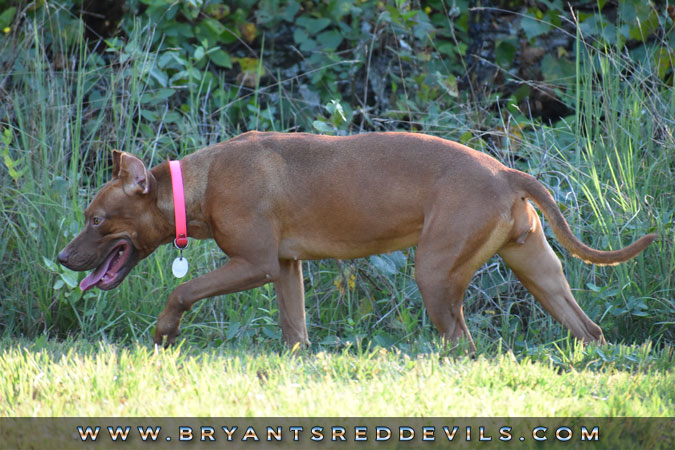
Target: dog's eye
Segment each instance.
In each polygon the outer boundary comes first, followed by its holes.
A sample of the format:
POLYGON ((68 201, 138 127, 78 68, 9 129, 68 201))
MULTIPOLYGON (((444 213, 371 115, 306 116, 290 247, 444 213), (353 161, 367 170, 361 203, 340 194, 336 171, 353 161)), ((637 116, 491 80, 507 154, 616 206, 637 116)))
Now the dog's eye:
POLYGON ((103 220, 102 218, 98 217, 93 217, 92 220, 92 224, 95 226, 97 226, 101 224, 103 220))

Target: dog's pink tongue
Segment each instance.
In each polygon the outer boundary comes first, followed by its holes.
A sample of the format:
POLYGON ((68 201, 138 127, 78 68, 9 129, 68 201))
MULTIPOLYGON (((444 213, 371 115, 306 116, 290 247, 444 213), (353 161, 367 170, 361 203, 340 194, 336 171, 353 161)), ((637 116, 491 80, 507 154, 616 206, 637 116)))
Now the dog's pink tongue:
POLYGON ((85 292, 95 286, 103 277, 108 270, 111 262, 116 252, 111 252, 111 254, 95 271, 88 275, 81 281, 80 286, 81 291, 85 292))

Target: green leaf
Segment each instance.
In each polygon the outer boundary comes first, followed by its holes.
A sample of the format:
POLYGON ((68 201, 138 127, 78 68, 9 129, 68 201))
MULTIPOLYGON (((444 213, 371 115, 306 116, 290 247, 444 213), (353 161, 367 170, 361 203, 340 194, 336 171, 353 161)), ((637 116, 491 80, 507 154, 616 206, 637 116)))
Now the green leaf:
POLYGON ((435 33, 434 27, 430 23, 426 15, 420 12, 416 12, 417 22, 413 29, 413 33, 416 38, 420 40, 425 40, 428 36, 433 37, 435 33))
POLYGON ((460 137, 460 139, 459 139, 462 144, 468 145, 474 137, 472 132, 470 131, 465 131, 460 137))
POLYGON ((157 89, 154 94, 155 99, 162 100, 162 101, 167 99, 172 96, 175 92, 175 90, 170 88, 163 88, 161 89, 157 89))
POLYGON ((509 41, 502 41, 497 44, 495 51, 495 58, 498 65, 505 68, 510 68, 513 64, 514 57, 517 49, 513 43, 509 41))
POLYGON ((205 51, 203 47, 202 46, 198 46, 195 50, 193 56, 197 61, 201 60, 205 55, 205 51))
POLYGON ((169 111, 165 114, 164 118, 164 122, 167 123, 177 123, 181 120, 181 116, 178 112, 174 111, 169 111))
POLYGON ((228 53, 221 49, 216 49, 218 50, 208 52, 208 56, 209 60, 218 66, 228 69, 232 68, 232 63, 230 57, 228 53))
POLYGON ((378 331, 373 337, 373 342, 377 345, 386 348, 393 346, 397 341, 398 343, 398 338, 391 334, 384 331, 378 331))
POLYGON ((172 96, 175 92, 175 90, 170 88, 162 88, 157 90, 149 91, 145 92, 141 98, 141 103, 144 104, 148 103, 155 104, 163 101, 167 99, 172 96))
POLYGON ((564 82, 565 79, 572 79, 575 75, 575 66, 573 62, 565 58, 558 59, 552 53, 547 53, 543 58, 541 63, 542 71, 545 80, 557 84, 564 82))
POLYGON ((407 258, 403 252, 399 250, 400 251, 395 251, 390 254, 386 255, 385 257, 391 260, 397 268, 398 269, 402 269, 406 266, 407 262, 407 258))
POLYGON ((304 52, 308 52, 314 50, 317 45, 314 40, 310 38, 306 31, 300 28, 296 28, 293 34, 294 40, 299 46, 300 50, 304 52))
POLYGON ((194 37, 194 33, 192 27, 189 23, 184 23, 180 22, 172 21, 169 26, 163 27, 164 34, 168 37, 181 38, 186 39, 190 39, 194 37))
POLYGON ((629 34, 631 38, 639 41, 644 42, 659 29, 659 19, 658 14, 652 11, 645 21, 639 21, 636 26, 631 27, 629 34))
POLYGON ((146 109, 142 109, 141 112, 141 116, 150 122, 154 122, 158 120, 160 115, 156 112, 151 110, 146 109))
POLYGON ((58 270, 58 268, 55 262, 49 259, 42 255, 43 261, 47 269, 53 272, 57 272, 58 270))
POLYGON ((436 49, 441 53, 445 55, 451 56, 455 56, 457 52, 457 46, 453 43, 455 42, 446 41, 442 41, 438 40, 436 44, 436 49))
POLYGON ((598 23, 598 16, 592 16, 582 22, 579 26, 581 33, 585 36, 595 36, 600 33, 601 29, 598 23))
POLYGON ((16 168, 17 164, 21 160, 13 160, 10 155, 8 147, 3 148, 3 159, 4 163, 7 168, 11 178, 17 183, 20 175, 16 168))
POLYGON ((163 71, 156 67, 152 67, 150 71, 150 75, 156 80, 161 87, 166 87, 168 84, 168 78, 167 74, 163 71))
POLYGON ((76 288, 78 286, 77 273, 66 269, 63 273, 59 274, 61 278, 67 286, 72 289, 76 288))
POLYGON ((664 80, 670 68, 673 67, 673 62, 675 55, 670 49, 662 47, 657 50, 654 54, 654 65, 657 69, 658 75, 660 79, 664 80))
POLYGON ((236 322, 231 322, 226 335, 226 339, 229 340, 233 339, 240 329, 241 327, 240 323, 236 322))
POLYGON ((521 20, 521 27, 525 33, 528 39, 532 39, 538 36, 549 32, 551 28, 549 24, 540 20, 527 16, 521 20))
POLYGON ((226 31, 225 27, 219 22, 209 17, 205 17, 200 23, 195 26, 195 35, 200 43, 205 39, 212 45, 218 43, 227 41, 227 40, 225 35, 230 35, 226 31))
POLYGON ((391 276, 397 274, 397 268, 394 262, 390 259, 384 257, 380 255, 374 255, 369 258, 371 264, 380 272, 386 275, 391 276))
POLYGON ((5 28, 10 26, 13 22, 14 17, 16 12, 16 7, 12 7, 8 8, 0 14, 0 31, 5 28))
POLYGON ((178 52, 172 51, 164 51, 159 57, 157 63, 159 67, 167 69, 169 68, 174 69, 182 69, 189 64, 187 62, 178 52))
POLYGON ((594 283, 589 282, 585 285, 592 291, 598 293, 602 291, 604 289, 600 287, 594 284, 594 283))
POLYGON ((617 33, 616 27, 612 24, 610 23, 606 23, 608 24, 605 24, 602 30, 602 38, 607 42, 611 44, 615 44, 616 43, 617 33))
POLYGON ((180 71, 175 74, 170 78, 170 82, 173 84, 184 81, 189 82, 200 81, 202 77, 201 72, 195 68, 189 68, 186 70, 180 71))
POLYGON ((324 18, 315 19, 304 16, 297 19, 296 24, 302 27, 311 35, 315 35, 321 31, 325 28, 330 24, 330 19, 324 18))
POLYGON ((262 328, 262 331, 264 335, 271 339, 277 340, 281 338, 281 333, 277 327, 271 328, 267 326, 266 326, 262 328))
POLYGON ((283 13, 279 15, 280 18, 288 22, 293 22, 293 20, 300 8, 300 4, 294 0, 290 0, 287 5, 283 13))
MULTIPOLYGON (((525 84, 523 84, 517 89, 516 89, 512 95, 513 98, 516 104, 522 101, 531 95, 531 87, 525 84)), ((574 65, 572 65, 572 70, 574 70, 574 65)))
POLYGON ((331 117, 341 122, 345 122, 347 120, 345 116, 343 108, 340 102, 335 99, 325 105, 326 109, 328 110, 331 115, 331 117))
POLYGON ((334 128, 324 122, 319 120, 315 120, 313 123, 313 127, 317 130, 322 133, 332 133, 334 132, 334 128))
POLYGON ((317 37, 317 40, 322 46, 325 50, 336 50, 342 42, 343 38, 339 31, 335 30, 331 30, 320 33, 317 37))
POLYGON ((228 5, 216 4, 212 3, 205 6, 204 12, 209 16, 214 18, 218 20, 225 18, 226 16, 230 14, 231 10, 228 5))

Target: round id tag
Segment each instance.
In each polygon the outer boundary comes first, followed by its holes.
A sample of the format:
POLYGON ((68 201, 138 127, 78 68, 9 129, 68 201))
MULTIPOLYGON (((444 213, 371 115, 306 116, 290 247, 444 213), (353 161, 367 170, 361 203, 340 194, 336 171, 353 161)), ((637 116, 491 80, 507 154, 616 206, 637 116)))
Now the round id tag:
POLYGON ((182 255, 174 259, 172 266, 172 270, 173 274, 176 278, 181 278, 185 276, 188 271, 188 262, 186 258, 185 259, 182 255))

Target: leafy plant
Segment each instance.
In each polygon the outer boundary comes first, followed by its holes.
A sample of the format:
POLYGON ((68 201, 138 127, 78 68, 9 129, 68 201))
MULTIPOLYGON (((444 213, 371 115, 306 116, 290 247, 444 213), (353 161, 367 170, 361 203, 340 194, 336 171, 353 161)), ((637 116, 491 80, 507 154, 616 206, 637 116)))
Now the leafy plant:
MULTIPOLYGON (((488 7, 469 9, 469 1, 387 2, 372 0, 252 0, 167 2, 163 0, 126 0, 126 10, 105 35, 82 10, 89 2, 57 0, 14 9, 0 2, 0 32, 0 130, 0 212, 4 232, 0 245, 0 324, 5 334, 65 336, 77 334, 123 342, 148 339, 164 299, 177 283, 165 273, 172 249, 162 248, 140 264, 116 292, 77 292, 78 276, 56 265, 56 253, 77 232, 92 192, 110 177, 109 149, 120 148, 140 155, 150 166, 248 130, 307 131, 338 135, 377 130, 419 131, 457 140, 539 177, 551 190, 578 236, 595 247, 615 248, 650 230, 663 238, 633 262, 612 268, 593 268, 559 252, 581 307, 606 330, 609 340, 642 341, 650 337, 663 347, 674 339, 673 271, 675 256, 673 243, 672 156, 674 25, 669 11, 653 2, 577 2, 571 11, 564 2, 509 3, 506 11, 488 7)), ((405 349, 432 348, 436 339, 415 283, 411 249, 357 261, 305 263, 308 323, 317 346, 336 348, 368 342, 405 349)), ((519 352, 564 339, 566 333, 528 294, 498 258, 480 269, 466 293, 465 312, 479 348, 501 347, 519 352)), ((253 345, 279 336, 274 291, 269 287, 198 303, 184 320, 184 333, 196 346, 235 341, 253 345)), ((201 273, 223 264, 223 254, 212 242, 194 246, 195 266, 201 273)))

